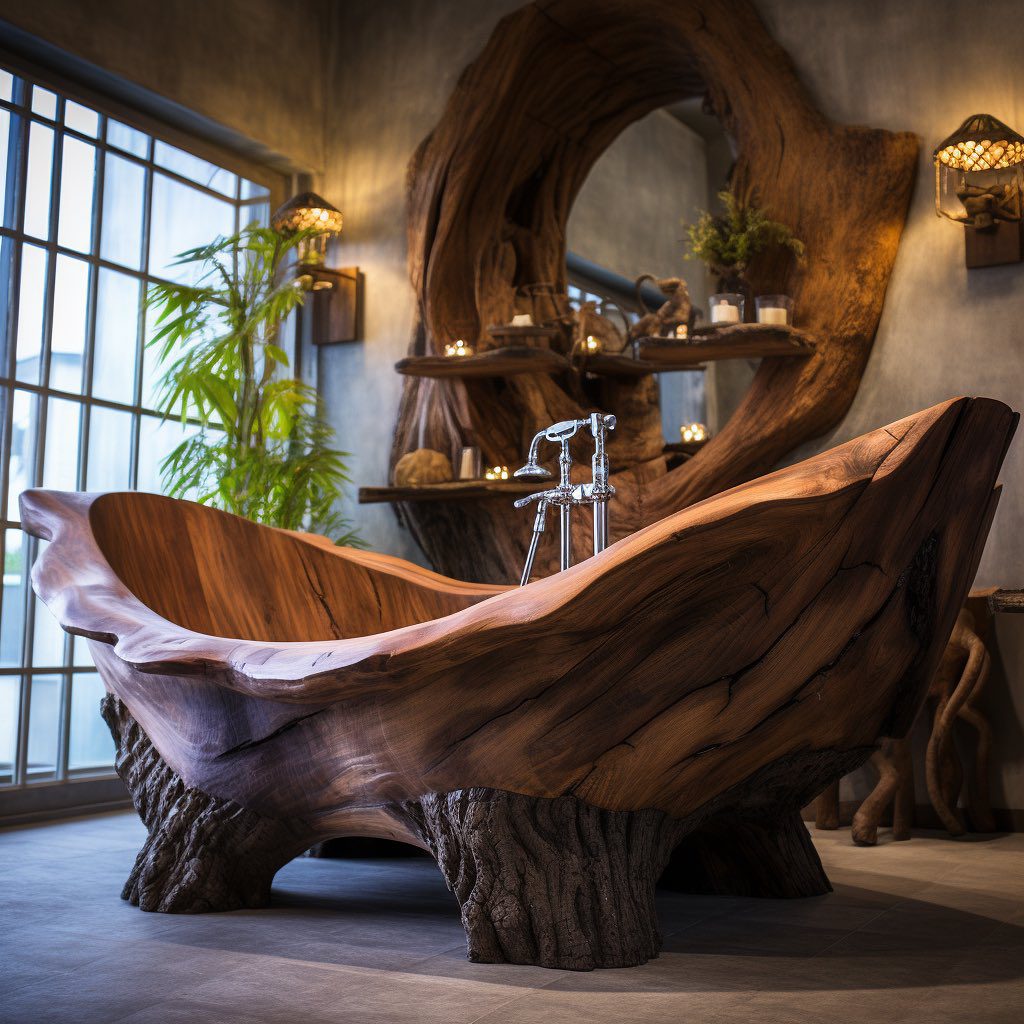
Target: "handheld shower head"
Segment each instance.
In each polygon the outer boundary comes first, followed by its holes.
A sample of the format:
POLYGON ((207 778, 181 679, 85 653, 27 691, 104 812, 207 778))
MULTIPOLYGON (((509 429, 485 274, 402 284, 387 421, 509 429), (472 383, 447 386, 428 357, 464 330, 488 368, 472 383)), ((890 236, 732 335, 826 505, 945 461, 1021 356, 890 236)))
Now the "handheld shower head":
POLYGON ((550 471, 535 462, 531 461, 514 472, 513 476, 517 478, 538 479, 545 479, 551 477, 550 471))

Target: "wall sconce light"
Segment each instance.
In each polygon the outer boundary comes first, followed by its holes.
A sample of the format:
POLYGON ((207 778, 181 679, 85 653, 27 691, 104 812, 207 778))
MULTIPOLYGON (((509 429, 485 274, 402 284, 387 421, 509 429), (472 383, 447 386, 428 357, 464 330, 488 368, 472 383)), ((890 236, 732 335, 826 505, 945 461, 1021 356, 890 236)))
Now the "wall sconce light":
POLYGON ((972 268, 1017 262, 1023 258, 1021 233, 1022 195, 1024 188, 1024 138, 997 119, 987 114, 977 114, 970 117, 936 147, 933 155, 936 169, 936 213, 965 226, 965 254, 967 267, 972 268))
POLYGON ((304 233, 297 246, 297 283, 311 294, 312 318, 312 339, 314 344, 330 344, 357 340, 361 333, 361 301, 363 278, 357 267, 331 269, 325 265, 328 240, 341 232, 343 219, 340 211, 316 193, 306 192, 294 197, 277 209, 271 219, 271 226, 279 233, 286 236, 304 233))

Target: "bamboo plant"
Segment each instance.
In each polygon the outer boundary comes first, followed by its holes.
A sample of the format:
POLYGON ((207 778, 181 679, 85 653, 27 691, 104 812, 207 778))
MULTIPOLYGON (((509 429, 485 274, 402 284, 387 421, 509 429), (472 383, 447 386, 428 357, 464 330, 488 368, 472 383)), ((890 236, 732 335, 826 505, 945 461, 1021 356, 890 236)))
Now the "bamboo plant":
POLYGON ((156 313, 154 334, 148 343, 157 350, 161 370, 157 408, 166 417, 197 424, 197 428, 160 463, 165 492, 174 497, 193 495, 200 501, 269 526, 323 533, 341 544, 362 546, 358 536, 334 508, 348 477, 345 460, 349 453, 332 448, 334 438, 315 388, 286 374, 290 360, 278 341, 283 323, 307 295, 295 277, 281 272, 306 233, 286 237, 269 228, 251 225, 240 232, 179 254, 175 266, 192 269, 193 283, 159 283, 150 288, 147 305, 156 313))

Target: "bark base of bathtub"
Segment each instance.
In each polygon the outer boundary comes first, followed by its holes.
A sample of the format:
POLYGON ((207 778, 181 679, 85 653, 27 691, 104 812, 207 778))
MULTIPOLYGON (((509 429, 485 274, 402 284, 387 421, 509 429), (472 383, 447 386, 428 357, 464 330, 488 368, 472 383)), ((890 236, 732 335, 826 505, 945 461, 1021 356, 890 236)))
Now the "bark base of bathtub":
POLYGON ((229 800, 219 799, 190 787, 165 763, 143 730, 116 696, 108 694, 101 703, 101 713, 113 736, 116 748, 115 766, 149 834, 122 891, 122 898, 143 910, 171 913, 197 913, 257 908, 269 904, 272 881, 276 872, 310 845, 307 834, 289 822, 270 819, 229 800))
MULTIPOLYGON (((529 964, 567 971, 636 966, 658 956, 662 942, 654 902, 656 883, 676 891, 785 898, 821 895, 832 890, 798 810, 824 784, 862 764, 872 750, 863 748, 843 752, 825 751, 778 760, 683 821, 657 810, 613 811, 596 807, 570 795, 546 799, 481 787, 425 796, 390 810, 427 844, 460 907, 470 961, 529 964)), ((121 895, 142 910, 170 913, 221 912, 267 906, 275 873, 310 845, 312 830, 302 823, 273 819, 188 786, 163 760, 144 731, 117 696, 107 694, 100 707, 117 747, 116 766, 149 833, 121 895)))

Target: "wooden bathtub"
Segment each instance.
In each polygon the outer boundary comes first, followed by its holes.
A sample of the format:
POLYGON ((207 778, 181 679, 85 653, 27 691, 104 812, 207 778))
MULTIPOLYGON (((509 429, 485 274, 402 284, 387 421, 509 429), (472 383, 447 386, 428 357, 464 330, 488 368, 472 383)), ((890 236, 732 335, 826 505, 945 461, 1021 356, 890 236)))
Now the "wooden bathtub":
POLYGON ((141 493, 85 494, 30 490, 21 497, 24 528, 51 543, 33 568, 33 586, 67 631, 87 637, 108 691, 102 710, 118 744, 117 766, 150 833, 122 895, 148 911, 199 912, 263 905, 277 869, 317 841, 343 835, 385 836, 429 849, 460 902, 471 959, 578 969, 643 963, 660 949, 652 889, 668 863, 673 884, 698 891, 800 896, 830 888, 798 812, 818 791, 868 758, 879 737, 902 735, 912 721, 975 572, 997 500, 996 477, 1017 416, 994 400, 958 398, 672 515, 563 573, 519 589, 461 583, 390 557, 337 548, 319 538, 266 528, 199 505, 141 493))

